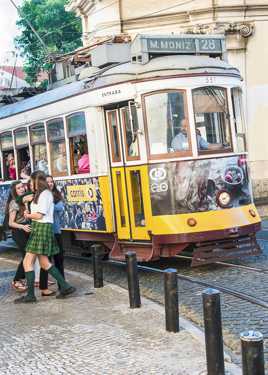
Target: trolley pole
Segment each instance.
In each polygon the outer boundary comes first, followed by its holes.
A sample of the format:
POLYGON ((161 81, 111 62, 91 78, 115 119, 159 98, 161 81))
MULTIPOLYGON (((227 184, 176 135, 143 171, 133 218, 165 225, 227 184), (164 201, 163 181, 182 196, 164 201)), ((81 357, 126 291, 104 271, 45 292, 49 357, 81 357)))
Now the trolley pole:
POLYGON ((170 332, 179 332, 179 322, 178 299, 178 292, 177 273, 176 269, 169 268, 165 270, 164 277, 165 302, 165 308, 166 326, 166 330, 170 332))
POLYGON ((242 351, 242 361, 243 375, 265 375, 264 363, 263 340, 263 336, 260 332, 256 331, 247 331, 240 334, 241 345, 242 351))
POLYGON ((222 335, 221 313, 220 300, 220 292, 214 289, 208 288, 202 293, 203 299, 204 327, 205 329, 206 356, 207 360, 207 375, 225 375, 224 363, 223 336, 222 335))
POLYGON ((93 262, 94 282, 94 288, 102 288, 104 284, 103 283, 103 272, 102 255, 103 257, 102 245, 99 245, 97 244, 92 246, 93 250, 93 262))
POLYGON ((125 256, 127 265, 128 285, 129 296, 130 308, 139 308, 141 305, 140 292, 138 274, 137 261, 136 257, 136 253, 132 251, 128 251, 125 256))

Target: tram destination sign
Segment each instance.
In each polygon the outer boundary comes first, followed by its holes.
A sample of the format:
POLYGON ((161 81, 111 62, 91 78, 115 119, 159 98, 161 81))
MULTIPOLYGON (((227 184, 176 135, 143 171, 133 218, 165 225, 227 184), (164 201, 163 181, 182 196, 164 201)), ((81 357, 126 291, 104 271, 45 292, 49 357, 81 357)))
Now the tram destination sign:
POLYGON ((225 40, 223 35, 196 35, 192 34, 170 35, 145 35, 139 34, 134 40, 131 47, 132 62, 141 63, 143 64, 148 62, 151 56, 161 54, 187 54, 196 55, 200 54, 215 55, 223 55, 225 52, 225 40))
POLYGON ((193 54, 200 53, 222 53, 222 46, 221 39, 217 38, 147 38, 147 45, 148 53, 167 53, 165 52, 174 53, 189 53, 193 54))

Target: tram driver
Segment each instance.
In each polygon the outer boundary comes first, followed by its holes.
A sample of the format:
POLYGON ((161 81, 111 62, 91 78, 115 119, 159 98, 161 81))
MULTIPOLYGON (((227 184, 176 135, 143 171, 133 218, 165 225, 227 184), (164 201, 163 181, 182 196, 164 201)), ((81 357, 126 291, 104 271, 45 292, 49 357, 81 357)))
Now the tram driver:
MULTIPOLYGON (((188 139, 187 128, 188 124, 187 123, 187 119, 183 118, 181 121, 180 126, 180 130, 178 134, 174 137, 171 143, 171 148, 175 151, 182 151, 189 150, 189 143, 188 139)), ((197 131, 197 145, 199 150, 208 150, 209 148, 209 144, 201 135, 200 131, 197 131)))

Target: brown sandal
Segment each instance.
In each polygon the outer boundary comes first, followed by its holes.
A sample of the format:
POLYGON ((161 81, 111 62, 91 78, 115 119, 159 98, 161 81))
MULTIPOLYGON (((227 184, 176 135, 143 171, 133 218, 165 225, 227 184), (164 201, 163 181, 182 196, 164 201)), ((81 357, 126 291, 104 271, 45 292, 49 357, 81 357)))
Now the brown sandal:
POLYGON ((19 281, 14 281, 13 279, 11 286, 12 284, 12 288, 18 292, 22 293, 27 291, 27 287, 22 283, 19 281))

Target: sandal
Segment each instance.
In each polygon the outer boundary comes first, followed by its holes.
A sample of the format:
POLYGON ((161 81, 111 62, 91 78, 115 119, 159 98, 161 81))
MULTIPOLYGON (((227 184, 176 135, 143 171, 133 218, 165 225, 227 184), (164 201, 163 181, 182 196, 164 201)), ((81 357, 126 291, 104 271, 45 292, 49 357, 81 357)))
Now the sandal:
POLYGON ((43 293, 42 291, 41 295, 42 297, 46 297, 55 296, 56 294, 56 292, 54 291, 50 291, 50 293, 43 293))
POLYGON ((14 281, 13 279, 11 286, 12 284, 12 288, 18 292, 22 292, 20 293, 27 291, 27 287, 24 285, 19 281, 14 281))

